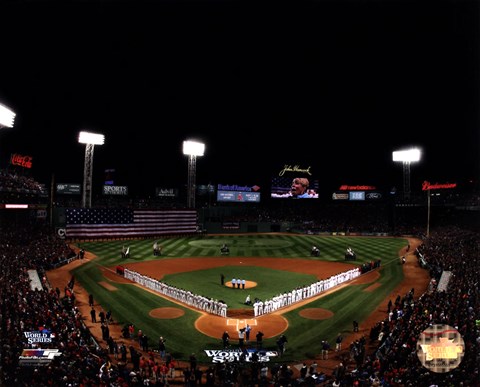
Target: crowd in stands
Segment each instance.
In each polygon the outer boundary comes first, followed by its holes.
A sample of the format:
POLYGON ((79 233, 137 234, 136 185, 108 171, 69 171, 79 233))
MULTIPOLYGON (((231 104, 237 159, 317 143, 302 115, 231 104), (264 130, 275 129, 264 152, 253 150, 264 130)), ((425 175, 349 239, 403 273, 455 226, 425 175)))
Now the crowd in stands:
MULTIPOLYGON (((356 340, 349 349, 351 359, 339 364, 332 374, 321 379, 333 386, 370 385, 395 386, 478 386, 480 357, 480 304, 479 300, 480 256, 480 240, 478 232, 454 227, 432 229, 429 236, 422 235, 423 243, 418 250, 426 262, 431 276, 437 284, 443 271, 450 270, 452 274, 446 291, 439 291, 434 287, 424 294, 407 293, 392 305, 392 313, 371 328, 370 341, 375 345, 375 351, 369 354, 365 349, 365 339, 356 340), (456 328, 461 334, 465 343, 465 354, 459 366, 447 373, 436 373, 428 370, 419 361, 415 344, 420 333, 432 324, 446 324, 456 328)), ((115 365, 109 349, 100 347, 83 322, 84 318, 76 307, 74 292, 49 287, 45 272, 74 258, 75 254, 65 242, 53 234, 49 228, 33 229, 28 227, 9 229, 4 226, 0 237, 0 291, 2 295, 1 314, 1 374, 2 386, 135 386, 143 384, 131 370, 141 366, 128 360, 129 368, 115 365), (34 346, 25 342, 24 332, 37 331, 42 327, 48 327, 56 335, 55 346, 62 352, 62 356, 55 357, 48 366, 39 367, 21 366, 19 360, 22 350, 34 346), (37 270, 42 284, 42 289, 32 289, 27 270, 37 270)), ((271 364, 268 378, 262 364, 239 364, 235 366, 219 366, 213 378, 218 382, 220 375, 229 382, 233 377, 231 370, 244 380, 263 380, 267 386, 267 378, 281 384, 274 385, 309 385, 294 379, 288 367, 271 364)))
POLYGON ((44 189, 42 185, 36 181, 31 177, 0 169, 0 192, 14 192, 26 194, 27 193, 40 194, 44 194, 44 189))
POLYGON ((102 362, 103 349, 94 345, 93 337, 88 329, 82 324, 82 317, 75 306, 73 292, 70 297, 61 295, 66 293, 57 288, 53 289, 48 286, 45 271, 54 267, 62 262, 68 262, 75 254, 63 241, 52 235, 48 229, 33 229, 26 227, 20 229, 2 229, 0 240, 0 291, 2 295, 1 314, 1 368, 2 386, 59 386, 78 385, 82 381, 98 381, 98 372, 102 362), (38 332, 42 327, 48 327, 55 335, 55 347, 60 349, 62 356, 43 367, 20 366, 19 361, 23 349, 33 348, 35 344, 26 344, 24 332, 38 332), (37 270, 42 283, 42 289, 32 288, 27 270, 37 270))

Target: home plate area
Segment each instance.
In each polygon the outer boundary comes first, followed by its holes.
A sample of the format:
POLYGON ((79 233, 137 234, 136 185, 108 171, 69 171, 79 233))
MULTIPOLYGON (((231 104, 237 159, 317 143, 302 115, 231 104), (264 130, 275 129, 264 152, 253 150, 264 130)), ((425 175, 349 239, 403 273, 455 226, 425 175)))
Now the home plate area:
POLYGON ((226 324, 228 326, 234 326, 236 330, 237 331, 238 331, 243 328, 246 327, 247 324, 251 326, 257 326, 257 320, 255 319, 227 319, 226 324))

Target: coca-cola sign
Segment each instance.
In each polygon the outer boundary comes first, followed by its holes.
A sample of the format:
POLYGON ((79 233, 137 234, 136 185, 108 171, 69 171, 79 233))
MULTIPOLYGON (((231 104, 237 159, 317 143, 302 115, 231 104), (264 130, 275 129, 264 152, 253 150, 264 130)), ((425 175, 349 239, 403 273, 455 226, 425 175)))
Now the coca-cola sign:
POLYGON ((32 158, 31 156, 16 154, 16 153, 11 155, 10 162, 13 165, 19 166, 25 168, 31 168, 32 166, 32 158))

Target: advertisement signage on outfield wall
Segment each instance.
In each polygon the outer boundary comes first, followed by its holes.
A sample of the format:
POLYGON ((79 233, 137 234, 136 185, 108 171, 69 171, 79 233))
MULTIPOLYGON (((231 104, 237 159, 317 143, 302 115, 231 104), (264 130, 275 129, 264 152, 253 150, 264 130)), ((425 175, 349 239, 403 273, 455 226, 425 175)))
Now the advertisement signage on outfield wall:
POLYGON ((452 189, 457 187, 457 184, 455 183, 445 183, 441 184, 437 183, 433 184, 427 181, 424 181, 422 184, 422 191, 434 190, 443 189, 452 189))
POLYGON ((375 200, 379 200, 383 197, 381 193, 379 192, 352 191, 351 191, 347 192, 334 192, 332 195, 332 200, 342 200, 346 201, 348 200, 352 201, 375 200))
POLYGON ((217 190, 220 191, 228 191, 249 192, 256 192, 260 191, 260 187, 257 185, 250 186, 242 185, 228 185, 218 184, 217 186, 217 190))
POLYGON ((365 196, 367 200, 378 200, 382 198, 382 194, 378 192, 367 192, 365 196))
POLYGON ((64 194, 68 195, 75 194, 79 195, 81 192, 81 185, 79 184, 75 184, 60 183, 56 184, 56 193, 59 194, 64 194))
POLYGON ((106 195, 112 195, 127 196, 128 194, 128 187, 126 186, 103 185, 103 194, 106 195))
POLYGON ((33 168, 32 167, 32 160, 33 160, 32 156, 26 155, 22 155, 15 153, 16 154, 11 154, 10 160, 10 164, 13 165, 29 169, 33 168))
POLYGON ((332 195, 332 199, 335 200, 348 200, 349 198, 349 194, 347 193, 341 192, 343 193, 334 192, 332 195))
POLYGON ((217 202, 253 202, 257 203, 260 202, 260 187, 257 185, 250 186, 240 185, 231 185, 217 184, 217 202))
POLYGON ((260 202, 260 192, 249 192, 229 191, 217 191, 217 201, 220 202, 256 202, 256 203, 260 202))
POLYGON ((375 186, 363 185, 341 185, 338 190, 341 191, 362 191, 375 190, 376 188, 375 186))
POLYGON ((156 197, 171 198, 176 198, 179 196, 178 193, 178 189, 174 188, 161 188, 157 187, 156 190, 156 197))
POLYGON ((349 200, 353 201, 360 200, 362 201, 365 200, 365 191, 350 191, 349 194, 349 200))

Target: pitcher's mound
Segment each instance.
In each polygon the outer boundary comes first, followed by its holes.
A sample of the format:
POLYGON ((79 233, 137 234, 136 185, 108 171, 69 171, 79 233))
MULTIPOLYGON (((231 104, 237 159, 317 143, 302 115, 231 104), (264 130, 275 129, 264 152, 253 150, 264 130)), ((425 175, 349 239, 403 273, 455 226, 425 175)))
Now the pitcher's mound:
POLYGON ((173 307, 165 307, 161 308, 157 308, 150 311, 149 314, 152 317, 160 319, 171 319, 180 317, 184 315, 184 311, 181 309, 173 307))
POLYGON ((330 318, 334 315, 334 313, 328 310, 320 308, 308 308, 301 310, 299 313, 300 316, 308 319, 319 320, 324 320, 330 318))
MULTIPOLYGON (((253 281, 245 281, 245 287, 244 289, 249 289, 257 286, 257 283, 253 281)), ((231 281, 227 281, 229 282, 225 282, 225 286, 228 287, 233 288, 232 283, 231 281)), ((244 288, 243 287, 242 284, 239 289, 238 286, 237 284, 235 287, 235 288, 240 290, 244 288)))

